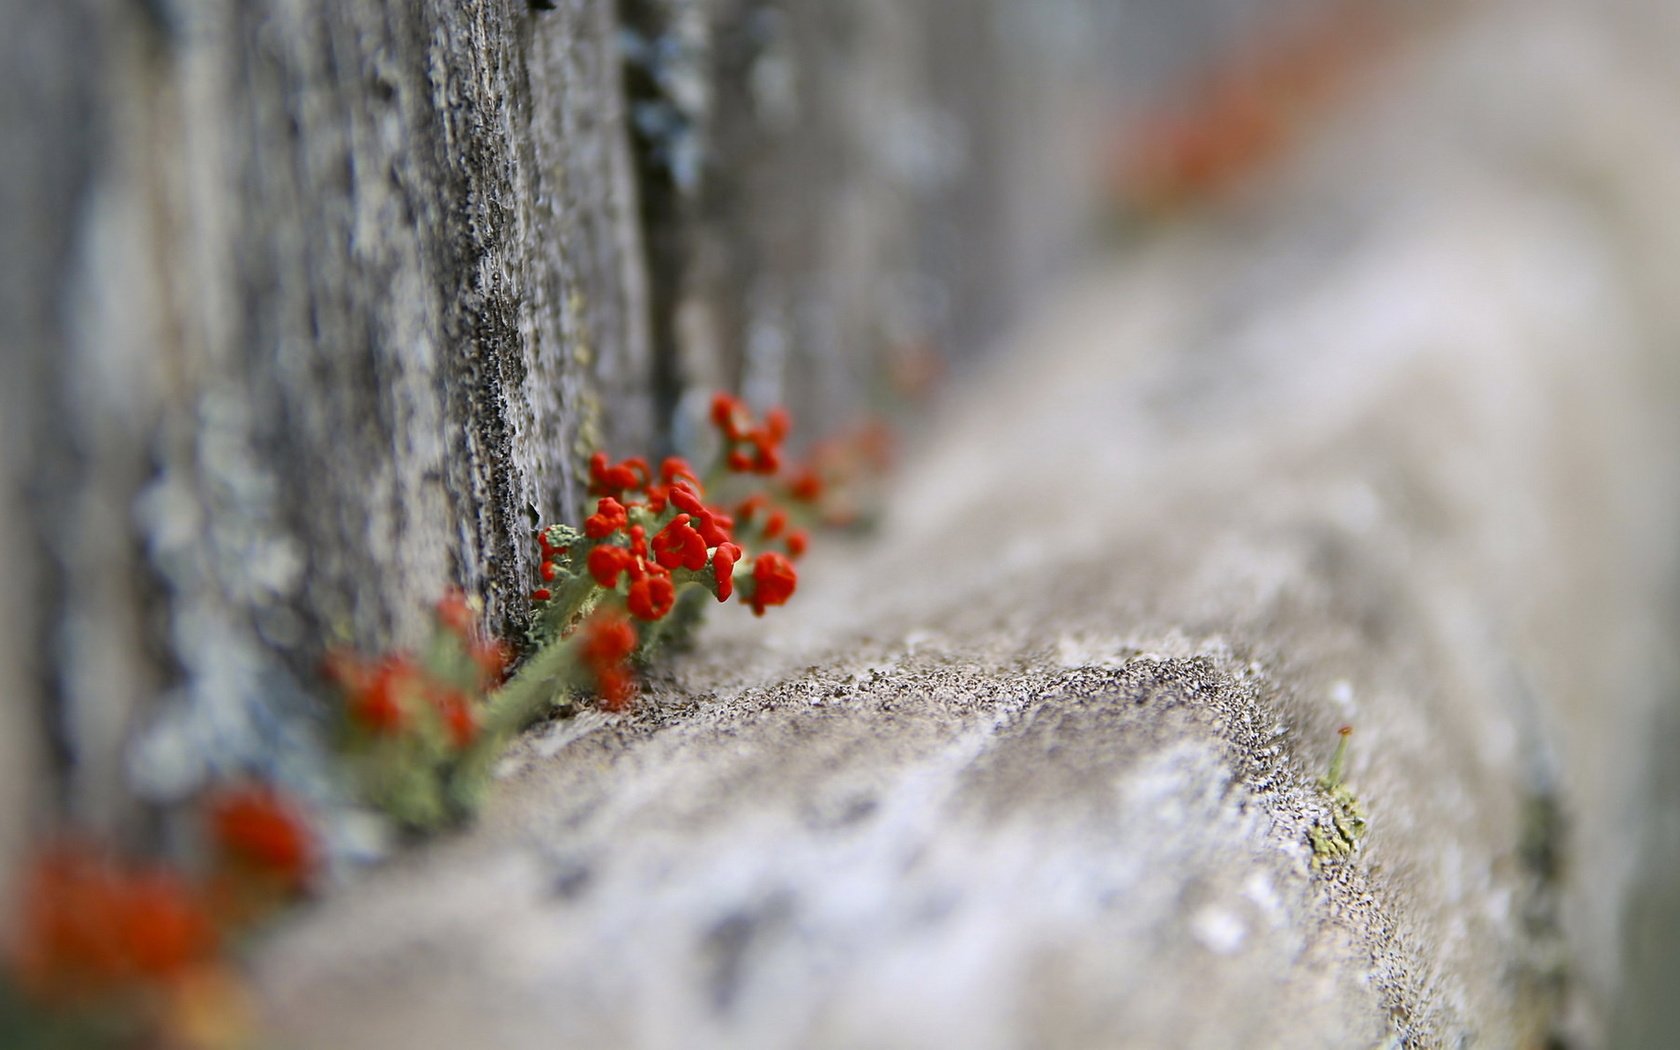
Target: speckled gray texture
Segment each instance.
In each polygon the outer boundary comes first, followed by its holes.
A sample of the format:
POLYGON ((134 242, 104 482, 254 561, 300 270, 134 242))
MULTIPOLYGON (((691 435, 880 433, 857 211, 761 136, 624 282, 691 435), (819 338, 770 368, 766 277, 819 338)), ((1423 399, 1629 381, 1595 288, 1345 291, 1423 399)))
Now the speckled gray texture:
POLYGON ((318 802, 333 795, 313 725, 322 716, 315 666, 325 645, 413 643, 427 624, 427 607, 452 583, 484 596, 496 622, 521 609, 530 576, 530 516, 576 514, 578 452, 596 385, 608 387, 630 421, 648 368, 639 246, 610 2, 569 0, 540 16, 513 2, 70 3, 13 11, 4 47, 8 142, 1 165, 7 329, 7 634, 20 648, 6 693, 19 710, 18 738, 43 777, 7 800, 7 821, 52 814, 154 841, 139 810, 189 794, 213 771, 264 767, 318 802))
POLYGON ((675 441, 682 448, 681 418, 703 415, 704 402, 681 399, 720 386, 737 388, 760 407, 784 399, 811 434, 855 424, 863 409, 901 407, 911 397, 894 379, 934 361, 963 362, 990 349, 1029 291, 1065 260, 1091 214, 1092 175, 1105 115, 1096 77, 1127 33, 1159 22, 1159 13, 1134 11, 1098 32, 1095 17, 1104 0, 1037 0, 1027 9, 1012 0, 854 0, 623 0, 631 94, 649 247, 658 394, 679 418, 675 441))
POLYGON ((1646 148, 1670 83, 1595 19, 1521 4, 1472 18, 1408 52, 1304 157, 1205 225, 1174 231, 1058 299, 1013 340, 1023 349, 945 408, 899 480, 881 531, 864 543, 827 543, 805 564, 797 603, 763 622, 720 616, 695 656, 666 665, 629 717, 590 714, 534 730, 503 763, 501 790, 477 829, 419 851, 333 897, 279 936, 259 964, 272 1017, 301 1043, 341 1046, 1011 1047, 1600 1045, 1614 1004, 1622 912, 1641 863, 1626 817, 1647 807, 1648 736, 1673 687, 1676 485, 1672 308, 1641 294, 1647 275, 1680 259, 1666 211, 1680 166, 1671 146, 1646 148), (1351 858, 1314 865, 1308 830, 1331 819, 1321 775, 1343 722, 1356 726, 1348 778, 1370 817, 1370 831, 1351 858), (1592 98, 1622 101, 1620 131, 1607 132, 1592 98), (1542 107, 1547 121, 1512 121, 1517 103, 1542 107))

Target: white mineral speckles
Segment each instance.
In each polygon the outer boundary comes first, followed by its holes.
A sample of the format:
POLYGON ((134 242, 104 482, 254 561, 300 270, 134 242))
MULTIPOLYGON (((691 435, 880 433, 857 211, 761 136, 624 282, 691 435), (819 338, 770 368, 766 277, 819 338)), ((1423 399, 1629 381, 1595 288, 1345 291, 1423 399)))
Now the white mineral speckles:
POLYGON ((1247 938, 1248 931, 1246 925, 1239 916, 1228 910, 1217 906, 1207 906, 1198 911, 1191 919, 1191 931, 1201 945, 1215 954, 1230 956, 1240 950, 1247 938))
POLYGON ((126 768, 130 787, 140 796, 156 802, 168 802, 183 799, 200 785, 205 772, 204 749, 195 730, 192 709, 177 701, 166 704, 164 713, 148 731, 137 738, 128 750, 126 768))
POLYGON ((1244 897, 1254 905, 1274 928, 1283 926, 1288 920, 1282 901, 1268 876, 1261 872, 1253 872, 1243 883, 1242 890, 1244 897))
POLYGON ((1350 682, 1344 679, 1332 684, 1329 695, 1332 702, 1336 704, 1343 717, 1351 718, 1357 714, 1357 705, 1353 688, 1350 682))
POLYGON ((1079 636, 1062 636, 1056 643, 1057 662, 1064 668, 1101 668, 1118 669, 1125 666, 1127 659, 1121 647, 1111 642, 1079 636))

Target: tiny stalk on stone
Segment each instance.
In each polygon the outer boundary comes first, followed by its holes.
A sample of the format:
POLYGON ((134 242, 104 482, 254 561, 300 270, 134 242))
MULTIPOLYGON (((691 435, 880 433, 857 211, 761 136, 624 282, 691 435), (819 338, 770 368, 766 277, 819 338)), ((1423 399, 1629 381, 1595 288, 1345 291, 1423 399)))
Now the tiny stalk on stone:
POLYGON ((1353 729, 1351 725, 1342 725, 1338 731, 1339 739, 1326 774, 1317 778, 1318 785, 1329 797, 1330 806, 1328 823, 1321 821, 1308 828, 1308 837, 1314 853, 1314 868, 1320 867, 1326 860, 1344 857, 1354 852, 1367 828, 1365 813, 1359 801, 1344 780, 1348 748, 1353 729))

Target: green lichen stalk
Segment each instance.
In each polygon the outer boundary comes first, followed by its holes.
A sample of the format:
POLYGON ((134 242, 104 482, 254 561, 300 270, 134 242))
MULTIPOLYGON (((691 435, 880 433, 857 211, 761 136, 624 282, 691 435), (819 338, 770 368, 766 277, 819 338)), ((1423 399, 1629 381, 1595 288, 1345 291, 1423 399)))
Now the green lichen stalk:
POLYGON ((1319 822, 1308 829, 1308 836, 1314 852, 1314 867, 1320 867, 1327 860, 1343 858, 1353 853, 1367 829, 1365 813, 1358 799, 1343 781, 1352 726, 1343 726, 1339 731, 1340 738, 1326 774, 1316 779, 1319 786, 1329 796, 1329 823, 1319 822))

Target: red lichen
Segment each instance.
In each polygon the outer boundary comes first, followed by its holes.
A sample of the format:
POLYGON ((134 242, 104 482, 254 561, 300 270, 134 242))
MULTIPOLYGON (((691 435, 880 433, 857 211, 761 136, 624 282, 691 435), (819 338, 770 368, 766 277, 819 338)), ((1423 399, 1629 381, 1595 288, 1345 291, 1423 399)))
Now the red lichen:
POLYGON ((733 593, 733 567, 742 555, 742 548, 732 543, 721 543, 712 554, 713 571, 717 581, 716 595, 719 602, 726 602, 733 593))
POLYGON ((508 666, 513 656, 512 648, 504 641, 482 639, 474 642, 470 648, 469 657, 478 670, 481 684, 484 688, 490 688, 501 684, 505 679, 508 666))
POLYGON ((636 559, 631 552, 621 547, 606 545, 594 548, 590 553, 587 560, 588 571, 598 585, 605 588, 616 587, 620 575, 629 570, 635 565, 636 559))
POLYGON ((736 507, 734 516, 736 521, 744 528, 750 526, 755 516, 761 511, 766 511, 770 506, 769 496, 762 492, 757 492, 745 499, 736 507))
POLYGON ((665 486, 675 486, 682 482, 691 487, 697 492, 702 488, 699 477, 687 460, 679 457, 668 457, 661 463, 660 478, 665 486))
POLYGON ((671 501, 682 511, 690 515, 697 529, 708 548, 731 542, 734 519, 705 504, 699 495, 681 486, 671 489, 671 501))
POLYGON ((707 545, 702 535, 689 524, 691 516, 685 513, 674 518, 652 541, 652 547, 657 563, 666 569, 685 568, 695 572, 703 569, 707 560, 707 545))
POLYGON ((637 646, 636 631, 620 612, 609 609, 596 613, 583 626, 578 660, 593 679, 603 708, 610 711, 621 711, 627 706, 633 691, 633 679, 626 662, 637 646))
POLYGON ((757 426, 742 400, 720 392, 713 400, 711 418, 726 440, 725 464, 734 473, 775 474, 781 467, 781 445, 793 426, 791 417, 784 408, 777 407, 768 412, 762 426, 757 426))
POLYGON ((822 477, 813 467, 803 467, 794 474, 788 484, 788 491, 791 498, 797 501, 807 503, 817 503, 822 497, 825 486, 822 477))
POLYGON ((20 902, 6 956, 18 987, 31 998, 54 1007, 89 1004, 177 979, 213 958, 218 942, 217 932, 199 896, 184 879, 164 867, 124 868, 111 858, 84 846, 62 845, 45 851, 23 874, 20 902))
POLYGON ((753 590, 748 600, 756 615, 762 616, 766 607, 785 604, 795 591, 797 583, 797 573, 791 562, 785 557, 775 552, 764 552, 755 559, 753 571, 753 590))
POLYGON ((470 639, 475 629, 475 617, 468 597, 465 592, 457 588, 451 588, 437 604, 435 611, 438 622, 448 630, 464 640, 470 639))
POLYGON ((605 452, 596 452, 590 459, 591 495, 621 498, 627 491, 645 488, 650 479, 650 472, 646 460, 634 456, 615 465, 609 464, 605 452))
POLYGON ((351 723, 358 728, 377 736, 394 736, 404 729, 409 719, 404 700, 417 680, 419 672, 410 657, 401 654, 390 657, 371 667, 348 654, 334 653, 328 656, 327 672, 346 693, 346 712, 351 723))
POLYGON ((479 727, 476 715, 469 697, 457 688, 440 691, 433 699, 450 745, 457 751, 468 749, 476 739, 479 727))
POLYGON ((274 881, 292 891, 304 889, 314 875, 319 860, 315 839, 298 810, 267 784, 249 784, 220 789, 210 802, 207 816, 210 839, 221 857, 232 866, 274 881))
POLYGON ((660 569, 657 573, 650 569, 647 574, 635 580, 628 589, 626 604, 633 615, 642 620, 651 621, 663 618, 674 605, 675 589, 669 574, 660 569))
POLYGON ((597 513, 585 520, 584 532, 591 539, 604 539, 629 526, 629 521, 626 508, 617 498, 605 497, 600 500, 597 506, 597 513))
POLYGON ((751 415, 742 401, 726 393, 720 392, 714 396, 711 408, 711 419, 727 439, 733 442, 744 440, 752 425, 751 415))

